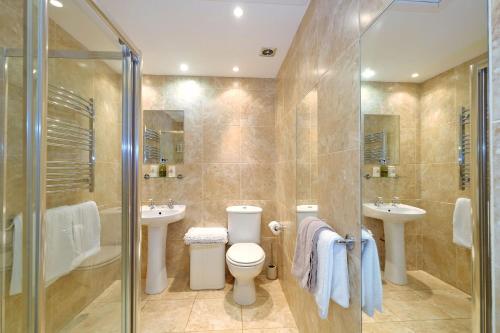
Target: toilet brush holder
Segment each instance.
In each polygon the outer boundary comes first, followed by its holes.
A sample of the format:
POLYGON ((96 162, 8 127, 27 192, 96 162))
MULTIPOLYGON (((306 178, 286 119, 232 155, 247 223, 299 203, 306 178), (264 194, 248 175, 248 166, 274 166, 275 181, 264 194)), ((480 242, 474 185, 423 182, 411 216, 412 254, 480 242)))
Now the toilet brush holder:
POLYGON ((266 273, 267 279, 272 280, 278 279, 277 278, 277 267, 275 265, 271 264, 267 266, 267 270, 266 273))
POLYGON ((273 264, 274 260, 274 253, 273 248, 273 244, 271 241, 271 261, 268 265, 266 271, 266 273, 267 279, 272 280, 278 279, 277 278, 277 267, 273 264))

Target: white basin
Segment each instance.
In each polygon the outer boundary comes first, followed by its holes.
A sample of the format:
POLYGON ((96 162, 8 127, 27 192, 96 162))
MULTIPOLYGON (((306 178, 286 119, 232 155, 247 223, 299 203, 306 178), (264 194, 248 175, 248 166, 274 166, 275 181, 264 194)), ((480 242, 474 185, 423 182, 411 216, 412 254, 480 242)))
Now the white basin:
POLYGON ((406 222, 417 220, 423 218, 427 212, 423 209, 403 204, 391 205, 393 204, 384 204, 377 206, 372 203, 363 203, 363 214, 368 217, 383 220, 385 239, 385 265, 384 278, 389 281, 396 284, 403 285, 407 283, 406 268, 404 226, 406 222))
POLYGON ((168 225, 168 224, 182 220, 184 218, 186 206, 184 205, 175 205, 172 209, 165 205, 166 206, 156 206, 152 209, 148 206, 141 206, 141 220, 142 224, 155 227, 158 226, 168 225))
POLYGON ((408 205, 402 204, 398 204, 395 206, 391 204, 383 204, 379 206, 375 206, 375 204, 371 203, 363 203, 363 212, 365 216, 378 219, 384 220, 384 222, 399 223, 403 223, 419 219, 426 215, 426 211, 422 209, 408 205))
POLYGON ((174 205, 173 209, 166 206, 156 206, 153 208, 146 206, 141 206, 141 223, 148 226, 148 257, 146 283, 145 293, 149 294, 157 294, 162 292, 167 286, 166 251, 167 228, 168 224, 180 221, 185 217, 186 205, 174 205))

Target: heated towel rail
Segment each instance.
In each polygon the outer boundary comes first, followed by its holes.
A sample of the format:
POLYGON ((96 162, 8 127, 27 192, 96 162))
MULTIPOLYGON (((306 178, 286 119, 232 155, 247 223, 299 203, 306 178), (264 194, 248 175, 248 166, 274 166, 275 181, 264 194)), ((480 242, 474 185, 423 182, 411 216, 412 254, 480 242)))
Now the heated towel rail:
POLYGON ((459 129, 458 148, 459 179, 459 185, 461 190, 465 190, 470 184, 471 178, 470 160, 471 146, 471 136, 470 129, 471 117, 470 110, 462 106, 459 116, 459 121, 458 125, 459 129))
POLYGON ((144 132, 144 163, 160 163, 160 132, 156 130, 149 128, 145 127, 144 132))
POLYGON ((95 175, 95 113, 94 102, 92 98, 85 98, 68 89, 49 84, 48 95, 48 104, 54 107, 49 109, 47 120, 47 147, 64 150, 64 153, 58 153, 50 154, 64 157, 51 160, 47 159, 47 193, 53 193, 84 190, 94 191, 95 175))
POLYGON ((388 160, 387 143, 387 133, 384 131, 381 132, 366 134, 364 138, 364 159, 366 163, 378 163, 382 160, 388 160))

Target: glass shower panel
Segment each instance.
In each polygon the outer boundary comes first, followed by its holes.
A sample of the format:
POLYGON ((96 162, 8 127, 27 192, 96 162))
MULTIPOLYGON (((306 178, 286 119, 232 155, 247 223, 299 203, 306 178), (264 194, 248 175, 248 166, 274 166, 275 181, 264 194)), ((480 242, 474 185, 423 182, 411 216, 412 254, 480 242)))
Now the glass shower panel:
MULTIPOLYGON (((6 56, 12 49, 3 49, 4 55, 2 60, 3 80, 0 84, 2 90, 0 99, 2 104, 0 107, 3 111, 1 123, 3 122, 5 131, 2 133, 3 165, 1 172, 3 191, 2 205, 3 205, 1 249, 2 289, 2 329, 6 332, 24 332, 26 328, 24 313, 26 309, 26 293, 22 286, 22 275, 13 272, 13 263, 16 258, 14 248, 14 238, 15 234, 14 225, 14 220, 20 220, 25 207, 25 192, 24 163, 24 139, 23 85, 22 72, 24 59, 20 56, 6 56)), ((27 248, 23 245, 22 230, 17 233, 20 243, 16 255, 22 262, 22 257, 26 255, 22 249, 27 248)))
POLYGON ((122 62, 121 45, 111 32, 106 30, 100 20, 91 14, 84 1, 63 1, 63 7, 49 6, 49 33, 47 141, 45 249, 45 273, 46 277, 45 322, 47 332, 120 332, 122 320, 122 207, 122 62))
MULTIPOLYGON (((18 274, 13 274, 13 238, 14 230, 13 225, 14 219, 20 217, 25 208, 24 159, 24 144, 25 118, 23 108, 24 93, 23 74, 23 26, 24 14, 23 1, 0 1, 0 203, 2 207, 0 213, 0 332, 7 332, 20 333, 26 331, 27 297, 26 289, 15 293, 11 292, 13 285, 22 284, 22 277, 18 274)), ((17 254, 21 258, 26 258, 26 239, 21 238, 20 250, 17 254)))

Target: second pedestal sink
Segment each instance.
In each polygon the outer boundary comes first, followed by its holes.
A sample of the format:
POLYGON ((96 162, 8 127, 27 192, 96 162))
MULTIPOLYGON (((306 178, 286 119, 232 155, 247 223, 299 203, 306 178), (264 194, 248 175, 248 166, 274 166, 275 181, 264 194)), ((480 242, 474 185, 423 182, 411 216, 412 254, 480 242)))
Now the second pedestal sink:
POLYGON ((404 233, 404 223, 425 217, 426 211, 422 209, 408 205, 402 204, 392 205, 394 204, 384 204, 376 205, 373 203, 363 203, 363 214, 368 217, 383 220, 385 239, 385 265, 384 278, 387 280, 396 284, 403 285, 407 283, 406 269, 404 233))
POLYGON ((155 207, 145 206, 141 206, 141 223, 148 226, 148 254, 147 271, 145 292, 148 294, 157 294, 162 292, 167 286, 166 251, 167 228, 168 224, 180 221, 185 217, 186 205, 175 205, 171 208, 164 206, 153 206, 155 207))

